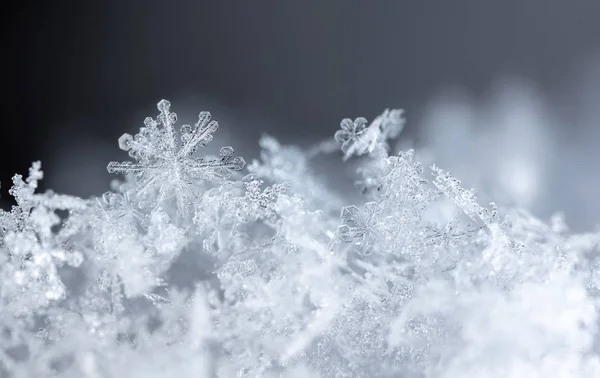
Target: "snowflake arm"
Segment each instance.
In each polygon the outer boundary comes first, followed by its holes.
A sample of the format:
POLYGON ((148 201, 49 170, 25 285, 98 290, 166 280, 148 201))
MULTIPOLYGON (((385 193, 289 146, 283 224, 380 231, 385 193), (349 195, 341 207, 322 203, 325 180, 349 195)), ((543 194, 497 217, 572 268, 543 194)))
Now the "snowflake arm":
POLYGON ((206 159, 202 158, 196 159, 190 159, 189 170, 196 176, 212 182, 218 182, 231 176, 232 172, 242 170, 245 164, 243 158, 239 157, 233 157, 234 151, 232 147, 223 147, 220 151, 220 158, 216 159, 206 159))
POLYGON ((433 184, 459 207, 467 216, 473 220, 482 222, 487 225, 494 223, 500 224, 496 210, 491 211, 479 204, 477 195, 474 191, 463 188, 461 181, 457 179, 448 172, 444 171, 435 165, 431 167, 435 178, 433 184))
POLYGON ((200 147, 205 147, 212 139, 212 135, 218 128, 218 123, 214 120, 210 120, 211 116, 209 112, 204 111, 199 114, 199 118, 193 129, 188 125, 182 126, 182 141, 185 143, 179 153, 179 157, 189 156, 195 152, 200 147))

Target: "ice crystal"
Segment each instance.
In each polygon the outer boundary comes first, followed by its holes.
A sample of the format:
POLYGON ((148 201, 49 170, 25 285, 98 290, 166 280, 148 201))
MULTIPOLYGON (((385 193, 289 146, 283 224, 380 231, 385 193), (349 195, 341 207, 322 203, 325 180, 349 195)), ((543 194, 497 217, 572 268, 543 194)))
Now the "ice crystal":
POLYGON ((247 176, 231 174, 245 164, 226 146, 218 159, 194 158, 194 151, 210 142, 217 125, 204 111, 194 127, 182 126, 180 144, 173 129, 176 118, 167 101, 160 101, 158 119, 148 118, 137 136, 125 134, 118 143, 136 162, 109 163, 110 172, 127 174, 100 197, 87 200, 51 192, 35 193, 42 174, 40 163, 34 163, 26 179, 15 175, 10 193, 17 203, 10 211, 0 211, 0 377, 109 378, 127 376, 145 378, 179 376, 205 378, 254 377, 284 378, 375 377, 453 378, 462 377, 561 377, 594 378, 600 376, 600 351, 597 344, 600 285, 600 232, 574 233, 559 213, 546 222, 525 210, 480 204, 477 194, 444 169, 422 166, 413 150, 396 153, 387 144, 404 128, 402 111, 386 111, 369 124, 364 118, 342 120, 342 128, 331 141, 311 150, 282 145, 272 137, 262 137, 260 159, 254 161, 247 176), (364 198, 350 201, 328 187, 311 166, 340 142, 344 160, 356 155, 358 187, 364 198))
POLYGON ((350 119, 343 119, 340 125, 342 129, 335 133, 335 139, 343 144, 340 145, 345 155, 366 131, 367 120, 363 117, 359 117, 353 121, 350 119))
POLYGON ((156 120, 147 117, 144 123, 145 127, 141 128, 139 133, 134 136, 125 133, 119 139, 119 147, 123 150, 128 151, 130 156, 135 159, 138 163, 126 162, 110 162, 107 168, 110 173, 121 174, 134 174, 138 182, 138 194, 143 196, 157 188, 159 196, 156 202, 160 204, 171 196, 175 197, 180 211, 188 211, 195 195, 194 180, 199 179, 215 182, 219 182, 230 177, 233 171, 238 171, 244 168, 245 164, 243 158, 233 156, 233 148, 224 146, 220 151, 220 158, 214 159, 195 158, 191 156, 201 147, 205 147, 212 140, 214 131, 219 127, 217 121, 211 119, 210 112, 201 112, 195 126, 183 125, 181 129, 181 145, 177 140, 174 125, 178 119, 176 113, 170 111, 171 103, 166 100, 161 100, 157 106, 160 113, 156 120))
POLYGON ((378 224, 378 214, 381 210, 378 204, 374 202, 364 204, 364 208, 361 212, 356 206, 350 206, 342 208, 341 218, 344 224, 338 228, 338 233, 344 242, 351 242, 359 249, 361 254, 368 254, 372 253, 371 249, 380 236, 376 228, 378 224))
POLYGON ((390 110, 386 109, 382 115, 378 116, 368 127, 366 118, 361 117, 357 118, 353 121, 350 119, 343 119, 340 124, 341 129, 336 132, 334 138, 341 143, 341 147, 345 160, 354 155, 358 156, 373 152, 378 148, 383 148, 386 140, 396 138, 402 130, 404 125, 403 111, 399 109, 390 110))

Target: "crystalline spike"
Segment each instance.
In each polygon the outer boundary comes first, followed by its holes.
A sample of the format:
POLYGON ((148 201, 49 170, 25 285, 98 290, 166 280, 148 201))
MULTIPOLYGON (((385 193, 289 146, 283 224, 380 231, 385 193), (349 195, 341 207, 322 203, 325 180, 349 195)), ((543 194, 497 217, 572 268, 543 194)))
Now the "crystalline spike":
POLYGON ((218 122, 214 120, 211 120, 211 116, 210 112, 204 111, 199 113, 199 118, 195 125, 193 130, 188 135, 187 140, 179 153, 179 156, 188 156, 193 154, 199 147, 204 147, 210 143, 213 138, 212 134, 218 129, 218 122))
POLYGON ((137 165, 131 162, 125 162, 121 163, 117 162, 110 162, 107 166, 108 173, 119 174, 136 173, 145 168, 137 165))

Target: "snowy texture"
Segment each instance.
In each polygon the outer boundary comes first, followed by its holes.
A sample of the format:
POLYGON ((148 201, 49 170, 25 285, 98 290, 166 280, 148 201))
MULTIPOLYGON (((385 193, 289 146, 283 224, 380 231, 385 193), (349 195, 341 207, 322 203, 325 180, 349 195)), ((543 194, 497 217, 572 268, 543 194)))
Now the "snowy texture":
POLYGON ((418 161, 414 150, 394 153, 388 143, 399 136, 405 123, 402 110, 387 110, 370 124, 363 118, 345 119, 332 141, 337 142, 343 160, 356 159, 356 191, 363 194, 363 202, 349 204, 310 169, 316 153, 333 153, 329 143, 307 151, 266 136, 261 139, 262 155, 248 167, 249 174, 234 174, 244 168, 244 159, 234 156, 231 147, 223 147, 219 159, 195 157, 197 150, 210 142, 218 124, 203 111, 194 127, 182 126, 179 139, 169 101, 162 100, 157 120, 147 118, 138 135, 123 134, 118 143, 136 162, 109 163, 108 170, 125 176, 99 198, 83 199, 35 190, 43 176, 40 163, 34 163, 26 179, 16 175, 10 192, 17 204, 10 211, 0 211, 0 377, 147 378, 187 377, 208 378, 253 377, 291 378, 366 377, 431 378, 528 377, 591 378, 600 377, 599 317, 600 271, 600 233, 573 234, 559 212, 548 221, 539 220, 525 210, 480 203, 474 190, 463 187, 459 179, 437 166, 426 167, 418 161))

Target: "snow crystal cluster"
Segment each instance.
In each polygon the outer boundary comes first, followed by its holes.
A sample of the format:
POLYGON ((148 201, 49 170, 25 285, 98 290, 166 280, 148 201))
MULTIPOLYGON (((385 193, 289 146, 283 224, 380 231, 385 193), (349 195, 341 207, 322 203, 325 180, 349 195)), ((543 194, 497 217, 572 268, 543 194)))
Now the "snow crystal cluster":
POLYGON ((501 208, 483 203, 455 177, 437 166, 423 167, 412 150, 395 153, 390 146, 405 124, 401 110, 387 110, 370 124, 365 118, 344 119, 334 139, 345 160, 358 164, 355 180, 364 202, 347 205, 309 166, 315 154, 264 136, 260 158, 248 165, 229 147, 222 147, 219 157, 197 158, 198 149, 207 145, 218 126, 207 111, 200 113, 197 123, 176 128, 177 117, 165 99, 158 104, 159 116, 147 119, 137 135, 123 134, 118 145, 129 154, 130 161, 108 163, 108 171, 122 176, 100 198, 84 199, 35 190, 43 176, 40 163, 34 163, 25 179, 16 174, 10 192, 17 204, 9 211, 0 211, 0 378, 44 377, 101 378, 137 377, 142 378, 192 377, 197 378, 274 377, 301 378, 355 377, 408 378, 600 378, 599 296, 600 292, 600 233, 573 234, 559 215, 545 222, 520 209, 501 208))

